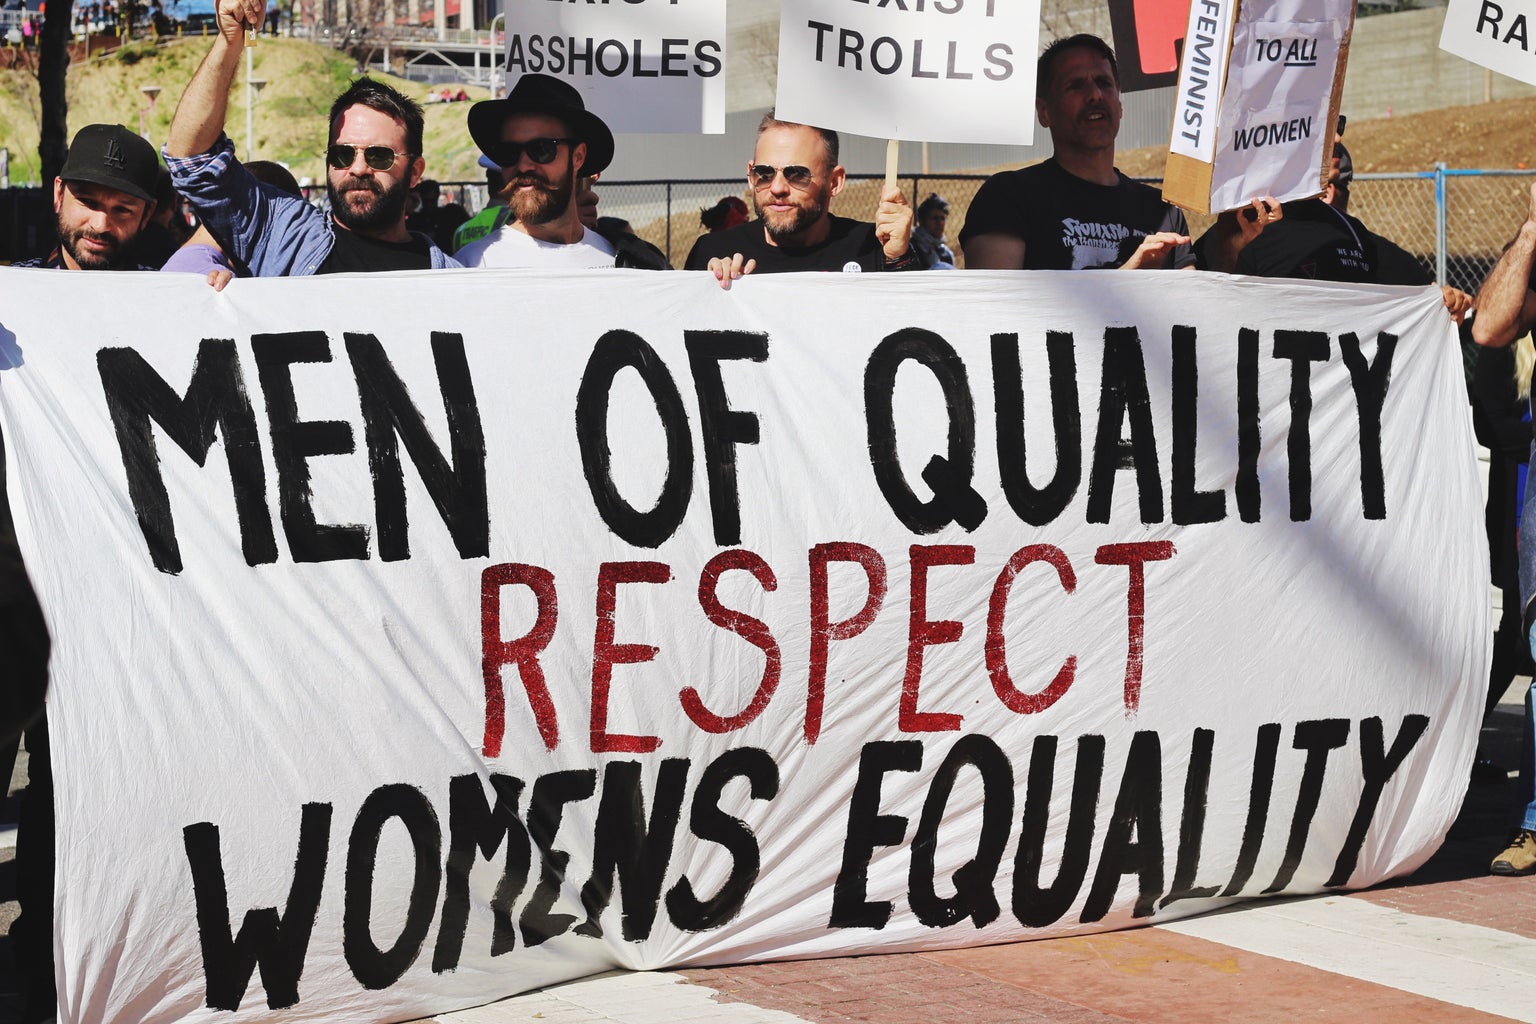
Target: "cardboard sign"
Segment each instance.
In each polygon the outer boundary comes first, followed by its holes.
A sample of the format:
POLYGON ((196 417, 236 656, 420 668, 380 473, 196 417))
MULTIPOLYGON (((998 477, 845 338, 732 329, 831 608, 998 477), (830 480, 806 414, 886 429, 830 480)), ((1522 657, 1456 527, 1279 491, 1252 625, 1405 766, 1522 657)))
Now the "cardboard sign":
POLYGON ((1279 4, 1243 4, 1236 0, 1193 0, 1181 67, 1163 193, 1168 202, 1203 213, 1239 208, 1256 196, 1271 195, 1283 201, 1318 195, 1326 182, 1354 12, 1354 0, 1292 0, 1279 4))
POLYGON ((1536 69, 1533 65, 1532 26, 1528 23, 1533 12, 1526 5, 1510 0, 1448 0, 1439 47, 1473 63, 1528 84, 1536 84, 1536 69))
POLYGON ((0 419, 17 532, 55 637, 50 707, 57 810, 57 976, 63 1022, 413 1020, 601 970, 977 945, 1163 921, 1252 897, 1367 886, 1423 863, 1454 820, 1476 744, 1489 657, 1488 558, 1459 354, 1437 290, 1247 282, 1194 274, 757 275, 723 293, 707 273, 473 271, 236 281, 218 294, 196 276, 0 269, 0 419))
POLYGON ((878 138, 961 143, 1029 144, 1033 137, 1034 83, 1040 9, 1038 0, 942 0, 936 3, 890 3, 861 0, 830 5, 823 0, 781 0, 776 113, 782 119, 878 138))
POLYGON ((562 78, 580 90, 587 108, 601 116, 615 133, 724 133, 725 125, 726 0, 628 0, 620 5, 552 4, 545 0, 507 0, 505 75, 508 90, 525 73, 538 72, 562 78))

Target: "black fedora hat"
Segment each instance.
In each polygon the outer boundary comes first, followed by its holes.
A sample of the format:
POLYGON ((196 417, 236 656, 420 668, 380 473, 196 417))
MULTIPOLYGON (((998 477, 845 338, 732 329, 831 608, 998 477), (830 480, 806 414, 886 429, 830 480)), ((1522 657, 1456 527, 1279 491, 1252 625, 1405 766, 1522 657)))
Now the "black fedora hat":
POLYGON ((510 116, 523 113, 536 113, 557 117, 566 123, 575 136, 587 145, 586 159, 581 169, 583 176, 598 173, 608 166, 614 156, 614 140, 611 131, 601 119, 586 109, 580 93, 575 87, 560 79, 540 73, 527 73, 519 79, 506 98, 478 102, 471 107, 468 116, 469 133, 481 151, 500 164, 499 153, 502 148, 502 123, 510 116))

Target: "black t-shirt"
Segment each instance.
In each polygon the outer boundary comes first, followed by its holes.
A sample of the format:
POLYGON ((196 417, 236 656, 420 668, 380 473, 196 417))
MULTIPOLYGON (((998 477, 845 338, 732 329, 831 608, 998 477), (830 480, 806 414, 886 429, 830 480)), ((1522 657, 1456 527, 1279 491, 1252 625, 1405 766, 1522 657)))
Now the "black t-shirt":
POLYGON ((1374 235, 1357 219, 1341 213, 1318 198, 1285 202, 1283 219, 1270 225, 1240 252, 1233 272, 1267 277, 1320 280, 1343 282, 1415 285, 1431 283, 1432 278, 1409 254, 1391 242, 1374 235))
MULTIPOLYGON (((1072 270, 1119 267, 1133 254, 1147 235, 1162 231, 1189 234, 1183 212, 1163 201, 1158 190, 1131 180, 1117 170, 1118 184, 1105 186, 1076 177, 1051 159, 1040 164, 995 174, 984 182, 971 203, 959 239, 962 251, 973 237, 997 233, 1025 241, 1024 269, 1072 270)), ((1189 246, 1176 247, 1168 266, 1179 269, 1195 262, 1189 246)))
POLYGON ((317 270, 317 274, 431 269, 430 242, 424 237, 413 234, 406 242, 398 243, 386 242, 364 237, 353 231, 337 228, 335 232, 335 245, 317 270))
MULTIPOLYGON (((685 262, 685 270, 707 270, 710 258, 729 258, 738 252, 757 261, 756 273, 776 273, 802 271, 846 271, 879 272, 885 270, 885 255, 872 223, 829 215, 830 229, 827 238, 819 244, 798 248, 769 245, 763 222, 759 219, 722 231, 703 235, 696 241, 685 262)), ((922 269, 922 263, 917 260, 907 260, 889 269, 922 269)))

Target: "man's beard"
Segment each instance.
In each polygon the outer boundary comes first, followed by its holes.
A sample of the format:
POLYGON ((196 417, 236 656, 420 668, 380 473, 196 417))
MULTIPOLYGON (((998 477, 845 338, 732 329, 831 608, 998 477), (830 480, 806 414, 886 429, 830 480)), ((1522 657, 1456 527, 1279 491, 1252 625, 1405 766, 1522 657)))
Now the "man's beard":
POLYGON ((521 223, 536 226, 552 222, 565 214, 572 201, 574 193, 574 178, 572 162, 568 161, 566 171, 555 180, 551 180, 536 172, 524 174, 508 171, 508 178, 503 194, 516 220, 521 223))
POLYGON ((796 206, 790 215, 769 215, 755 193, 753 197, 754 209, 758 217, 763 219, 768 235, 777 242, 791 240, 819 221, 826 212, 830 197, 821 191, 806 194, 804 203, 796 206))
POLYGON ((364 234, 380 233, 390 229, 400 222, 409 193, 402 178, 392 187, 386 188, 374 177, 353 177, 348 175, 339 182, 328 180, 327 185, 329 199, 334 217, 342 225, 352 231, 364 234), (348 194, 367 193, 374 197, 373 203, 360 209, 350 205, 347 200, 348 194))
POLYGON ((129 248, 112 235, 94 233, 82 226, 72 231, 60 230, 60 246, 82 270, 118 270, 129 263, 127 255, 129 248), (79 244, 81 238, 88 238, 103 243, 110 248, 104 256, 86 252, 79 244))

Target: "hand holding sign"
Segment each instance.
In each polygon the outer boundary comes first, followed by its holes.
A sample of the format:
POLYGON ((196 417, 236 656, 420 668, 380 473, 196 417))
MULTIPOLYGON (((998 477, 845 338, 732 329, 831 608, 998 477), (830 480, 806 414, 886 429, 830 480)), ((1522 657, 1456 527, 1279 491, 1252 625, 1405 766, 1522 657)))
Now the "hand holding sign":
POLYGON ((1283 205, 1271 195, 1252 199, 1247 207, 1222 213, 1216 222, 1214 251, 1209 254, 1210 269, 1229 273, 1235 267, 1238 256, 1246 246, 1259 236, 1268 225, 1283 219, 1283 205))
POLYGON ((888 182, 883 190, 875 218, 876 236, 882 244, 887 260, 898 260, 909 252, 914 219, 913 211, 904 194, 896 184, 888 182))
POLYGON ((247 29, 254 35, 262 26, 266 11, 264 0, 219 0, 216 10, 216 19, 220 34, 230 43, 242 40, 247 29))

